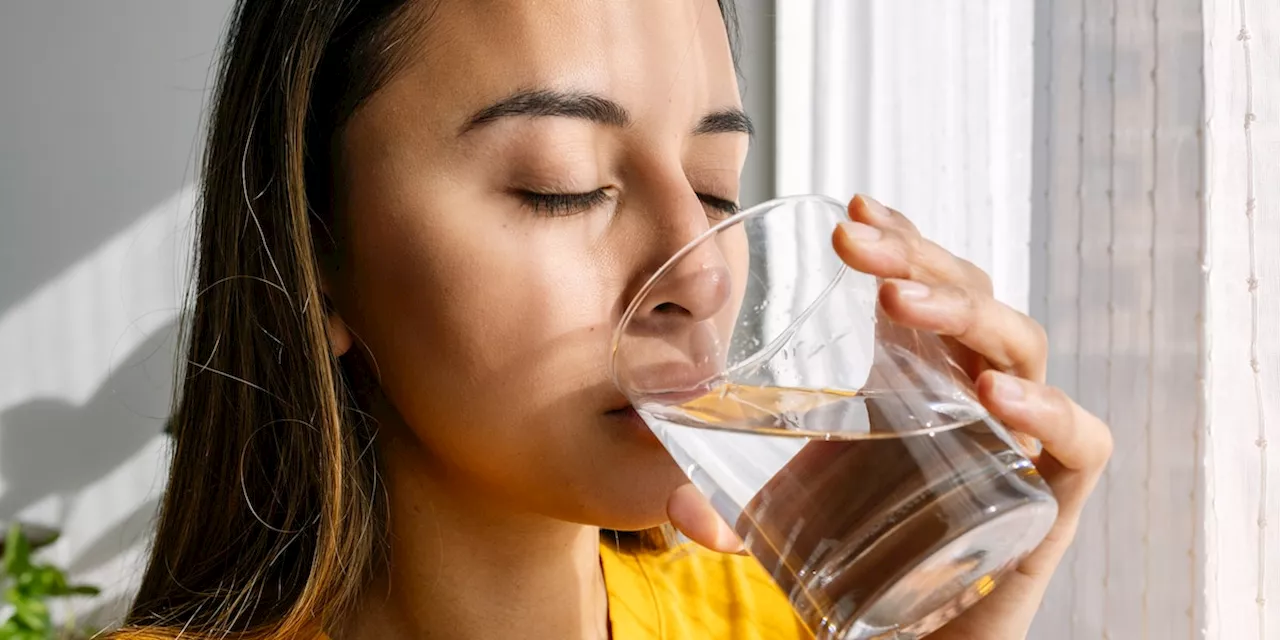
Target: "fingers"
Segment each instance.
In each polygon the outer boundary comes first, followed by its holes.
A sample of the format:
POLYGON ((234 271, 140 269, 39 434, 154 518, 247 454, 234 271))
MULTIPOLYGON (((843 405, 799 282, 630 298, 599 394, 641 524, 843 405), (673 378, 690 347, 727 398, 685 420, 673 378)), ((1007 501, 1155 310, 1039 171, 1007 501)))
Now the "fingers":
POLYGON ((932 286, 916 281, 891 279, 886 281, 880 292, 880 302, 888 316, 898 323, 952 337, 962 344, 983 356, 994 368, 1036 381, 1043 381, 1046 374, 1048 344, 1045 332, 1039 323, 987 295, 960 287, 946 284, 932 286))
POLYGON ((886 279, 880 298, 881 305, 892 320, 903 325, 948 336, 981 356, 993 367, 1036 381, 1044 381, 1047 363, 1047 338, 1042 327, 1027 316, 994 299, 991 280, 985 272, 922 237, 914 226, 901 214, 863 196, 857 196, 849 206, 851 222, 843 223, 833 236, 833 244, 840 257, 854 269, 886 279))
POLYGON ((1052 486, 1063 510, 1076 515, 1102 473, 1112 452, 1113 442, 1110 430, 1102 421, 1079 406, 1058 389, 994 371, 988 371, 978 378, 978 397, 992 414, 1012 430, 1037 438, 1043 445, 1040 466, 1042 473, 1052 486))
POLYGON ((967 287, 989 295, 992 291, 992 283, 987 274, 974 265, 955 256, 945 249, 921 236, 916 228, 905 216, 863 196, 857 196, 849 206, 851 222, 843 223, 834 235, 833 243, 837 252, 845 262, 855 269, 880 277, 915 280, 931 284, 944 283, 967 287))
POLYGON ((727 553, 740 553, 744 550, 742 541, 717 513, 707 499, 691 484, 686 484, 674 490, 667 504, 668 517, 672 525, 692 541, 712 550, 727 553))

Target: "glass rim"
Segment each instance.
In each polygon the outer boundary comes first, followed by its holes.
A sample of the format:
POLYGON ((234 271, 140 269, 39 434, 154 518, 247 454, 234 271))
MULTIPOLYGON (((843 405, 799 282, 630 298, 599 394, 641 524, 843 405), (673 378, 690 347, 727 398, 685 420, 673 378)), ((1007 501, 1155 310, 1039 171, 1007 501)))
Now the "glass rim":
POLYGON ((643 302, 662 278, 666 276, 678 263, 697 248, 726 229, 741 224, 745 221, 763 216, 786 204, 814 203, 832 205, 846 211, 846 205, 831 197, 818 194, 800 194, 774 198, 745 209, 717 223, 684 245, 661 265, 646 281, 631 300, 614 330, 611 341, 609 365, 610 376, 613 383, 624 395, 629 395, 620 382, 617 364, 621 342, 624 336, 624 331, 643 302))

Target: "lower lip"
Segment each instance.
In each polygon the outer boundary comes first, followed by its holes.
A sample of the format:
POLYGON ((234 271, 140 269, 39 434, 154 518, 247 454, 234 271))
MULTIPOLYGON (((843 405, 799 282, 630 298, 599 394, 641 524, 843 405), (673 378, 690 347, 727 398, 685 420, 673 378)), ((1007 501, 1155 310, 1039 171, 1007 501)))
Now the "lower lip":
POLYGON ((658 442, 657 437, 644 421, 633 407, 626 407, 628 408, 611 411, 606 414, 609 417, 625 424, 627 430, 647 440, 658 442))

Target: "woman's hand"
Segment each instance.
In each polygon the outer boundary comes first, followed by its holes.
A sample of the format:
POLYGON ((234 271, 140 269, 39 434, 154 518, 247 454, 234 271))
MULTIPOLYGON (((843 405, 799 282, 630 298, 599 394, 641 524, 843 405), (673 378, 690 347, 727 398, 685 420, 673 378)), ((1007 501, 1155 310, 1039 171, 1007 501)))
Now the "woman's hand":
MULTIPOLYGON (((1032 458, 1059 500, 1059 517, 1044 542, 999 584, 992 594, 933 635, 930 640, 1013 640, 1025 637, 1051 577, 1075 534, 1083 505, 1094 488, 1112 451, 1110 429, 1059 390, 1043 385, 1048 355, 1044 330, 1030 318, 993 299, 990 277, 978 268, 925 239, 904 216, 860 195, 849 205, 850 220, 835 232, 833 242, 838 255, 852 268, 885 279, 879 298, 884 311, 898 324, 944 335, 956 359, 976 380, 979 398, 992 414, 1015 432, 1040 441, 1044 449, 1032 458)), ((741 542, 690 484, 674 493, 667 508, 673 524, 694 541, 721 552, 741 551, 741 542)))

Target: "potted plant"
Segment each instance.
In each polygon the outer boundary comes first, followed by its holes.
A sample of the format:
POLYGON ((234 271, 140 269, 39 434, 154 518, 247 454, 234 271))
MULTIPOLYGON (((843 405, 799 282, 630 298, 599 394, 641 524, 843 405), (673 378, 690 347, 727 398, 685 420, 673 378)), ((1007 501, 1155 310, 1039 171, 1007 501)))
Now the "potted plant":
POLYGON ((0 607, 0 640, 54 640, 79 637, 74 630, 74 622, 69 622, 65 628, 58 628, 53 622, 49 604, 50 599, 72 596, 92 596, 100 592, 93 586, 70 584, 64 572, 51 564, 37 564, 31 555, 34 550, 52 543, 57 536, 46 536, 34 544, 19 525, 15 524, 9 528, 3 547, 3 560, 0 566, 0 588, 5 606, 0 607), (4 609, 12 609, 6 619, 2 618, 4 609))

